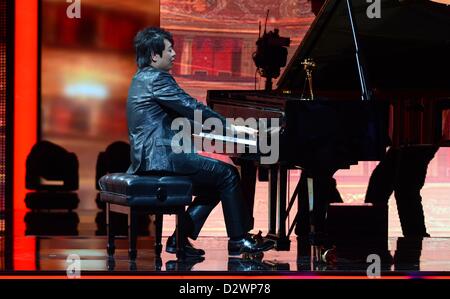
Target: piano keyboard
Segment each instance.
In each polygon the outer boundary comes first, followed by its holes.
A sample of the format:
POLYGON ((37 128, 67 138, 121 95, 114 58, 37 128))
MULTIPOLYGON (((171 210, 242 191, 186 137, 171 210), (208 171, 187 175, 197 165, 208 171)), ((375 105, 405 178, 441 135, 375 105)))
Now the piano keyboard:
POLYGON ((244 145, 257 147, 257 140, 248 139, 235 137, 219 135, 210 133, 201 132, 200 134, 193 134, 194 137, 204 138, 207 139, 216 140, 237 144, 242 144, 244 145))

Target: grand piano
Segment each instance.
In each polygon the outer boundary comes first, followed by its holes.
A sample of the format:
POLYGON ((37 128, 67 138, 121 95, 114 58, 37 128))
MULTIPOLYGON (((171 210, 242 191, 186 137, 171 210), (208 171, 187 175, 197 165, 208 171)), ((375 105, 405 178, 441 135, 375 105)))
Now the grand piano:
MULTIPOLYGON (((277 83, 277 88, 272 91, 252 90, 246 91, 224 90, 209 90, 207 94, 207 104, 222 115, 232 118, 278 118, 281 126, 280 135, 280 155, 276 163, 264 166, 269 168, 269 235, 275 236, 278 250, 289 249, 289 235, 292 231, 292 225, 286 226, 287 216, 298 193, 297 187, 291 199, 287 199, 287 170, 300 167, 312 179, 330 169, 343 169, 362 161, 381 160, 388 146, 404 146, 426 144, 450 146, 450 7, 430 1, 408 1, 380 0, 381 17, 370 18, 367 12, 371 4, 363 0, 327 0, 323 6, 277 83), (308 59, 316 64, 309 80, 302 63, 308 59)), ((246 155, 241 155, 240 159, 247 159, 246 155)))

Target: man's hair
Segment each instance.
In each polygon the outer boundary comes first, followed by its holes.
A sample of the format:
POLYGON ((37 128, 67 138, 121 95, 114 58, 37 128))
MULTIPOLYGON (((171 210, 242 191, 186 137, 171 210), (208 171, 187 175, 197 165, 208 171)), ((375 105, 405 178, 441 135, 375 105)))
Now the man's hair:
POLYGON ((162 55, 162 53, 165 48, 164 39, 166 39, 173 45, 174 43, 173 38, 171 33, 161 28, 157 27, 149 27, 142 30, 137 33, 134 39, 134 44, 136 52, 136 61, 139 68, 145 67, 150 65, 151 61, 151 56, 155 54, 162 55))

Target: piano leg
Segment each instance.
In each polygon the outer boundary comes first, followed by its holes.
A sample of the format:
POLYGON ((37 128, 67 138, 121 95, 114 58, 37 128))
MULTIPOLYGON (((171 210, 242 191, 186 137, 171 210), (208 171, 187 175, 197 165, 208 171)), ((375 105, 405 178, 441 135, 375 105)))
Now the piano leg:
POLYGON ((335 265, 337 259, 336 256, 336 247, 330 243, 326 236, 325 225, 326 214, 328 203, 331 201, 339 201, 340 196, 335 189, 335 182, 332 176, 328 177, 318 177, 316 178, 305 175, 306 181, 306 189, 309 217, 309 232, 310 254, 310 262, 311 270, 315 269, 322 264, 335 265))
POLYGON ((287 210, 286 212, 287 194, 287 181, 288 177, 287 174, 288 170, 284 165, 280 165, 278 169, 278 199, 277 203, 278 203, 277 209, 278 215, 277 214, 278 220, 278 233, 277 231, 278 238, 276 246, 278 250, 290 250, 290 241, 286 234, 286 216, 287 210))
MULTIPOLYGON (((275 241, 277 250, 290 250, 290 242, 288 237, 286 234, 286 223, 287 213, 286 209, 287 197, 287 168, 279 165, 274 165, 269 168, 268 213, 268 233, 266 237, 275 241)), ((256 179, 256 167, 252 161, 238 160, 234 160, 235 164, 239 165, 241 169, 241 176, 243 191, 243 197, 253 217, 254 198, 256 179)), ((252 221, 252 229, 253 225, 253 218, 252 221)))
POLYGON ((287 182, 287 169, 280 165, 278 169, 278 180, 277 184, 278 188, 278 198, 276 210, 277 212, 277 218, 278 236, 280 237, 286 235, 286 230, 284 213, 282 212, 286 210, 287 182))
POLYGON ((313 215, 314 211, 314 190, 313 185, 314 187, 314 182, 313 178, 309 178, 308 176, 307 181, 307 185, 308 201, 308 205, 310 224, 310 232, 313 233, 315 232, 314 219, 313 215))
POLYGON ((336 187, 336 181, 332 178, 336 170, 332 169, 328 171, 324 171, 312 173, 302 169, 301 177, 296 189, 298 193, 297 196, 298 211, 295 219, 295 232, 297 235, 297 260, 299 267, 307 267, 304 269, 317 270, 326 267, 334 267, 336 260, 336 247, 326 238, 325 223, 328 203, 333 202, 343 202, 336 187))
POLYGON ((268 209, 269 215, 269 231, 266 237, 275 241, 276 243, 276 250, 290 250, 290 241, 286 234, 286 226, 285 221, 286 217, 287 173, 287 168, 281 165, 275 165, 270 167, 269 176, 269 193, 268 191, 269 201, 268 209))
POLYGON ((300 237, 307 238, 312 228, 317 232, 325 233, 325 228, 326 214, 329 203, 334 202, 343 202, 336 187, 336 182, 333 177, 335 170, 329 170, 331 171, 319 173, 314 175, 308 174, 303 170, 300 180, 300 187, 298 197, 298 209, 296 221, 295 233, 300 237), (309 202, 313 200, 311 204, 309 202))
POLYGON ((314 179, 308 176, 306 180, 307 182, 308 208, 309 213, 310 235, 310 246, 311 250, 310 257, 311 270, 315 270, 317 265, 321 260, 321 245, 316 238, 315 219, 314 215, 315 211, 314 200, 314 179))
POLYGON ((278 173, 278 166, 272 166, 273 167, 270 167, 269 175, 269 179, 268 202, 268 234, 271 235, 275 235, 276 233, 276 223, 277 195, 278 173))

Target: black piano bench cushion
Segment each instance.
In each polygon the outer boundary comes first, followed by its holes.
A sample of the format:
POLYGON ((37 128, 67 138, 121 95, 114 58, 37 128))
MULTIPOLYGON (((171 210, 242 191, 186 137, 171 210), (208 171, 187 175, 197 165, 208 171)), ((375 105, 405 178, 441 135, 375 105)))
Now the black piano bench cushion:
POLYGON ((151 176, 135 175, 124 173, 110 173, 100 178, 99 183, 101 191, 101 201, 128 206, 163 207, 174 206, 172 207, 188 205, 192 202, 192 183, 189 178, 181 176, 151 176))

